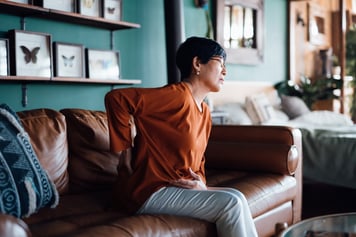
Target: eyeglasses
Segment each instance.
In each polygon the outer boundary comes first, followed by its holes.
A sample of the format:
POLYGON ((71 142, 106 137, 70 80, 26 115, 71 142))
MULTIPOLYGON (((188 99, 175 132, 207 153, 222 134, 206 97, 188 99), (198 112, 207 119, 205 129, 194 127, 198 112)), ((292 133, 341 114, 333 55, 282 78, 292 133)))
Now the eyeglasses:
POLYGON ((222 68, 226 68, 225 63, 223 59, 219 57, 213 57, 208 60, 212 60, 220 62, 222 68))

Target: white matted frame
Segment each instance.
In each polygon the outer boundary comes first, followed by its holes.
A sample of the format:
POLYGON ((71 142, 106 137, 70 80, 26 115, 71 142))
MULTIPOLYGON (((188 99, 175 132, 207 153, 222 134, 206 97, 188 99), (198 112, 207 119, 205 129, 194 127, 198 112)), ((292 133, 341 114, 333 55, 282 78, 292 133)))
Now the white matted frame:
POLYGON ((53 42, 54 66, 54 76, 58 77, 85 78, 85 71, 84 50, 84 46, 80 44, 75 44, 59 42, 53 42))
POLYGON ((122 19, 122 0, 103 0, 103 8, 102 6, 103 14, 103 18, 110 20, 119 21, 123 20, 122 19))
POLYGON ((32 4, 32 0, 7 0, 9 1, 18 3, 27 4, 32 4))
POLYGON ((103 79, 114 80, 120 78, 120 67, 119 51, 111 50, 86 49, 86 57, 87 73, 87 77, 91 79, 103 79))
POLYGON ((59 0, 61 1, 55 0, 34 0, 35 4, 44 8, 46 8, 64 11, 69 12, 76 12, 76 0, 59 0))
POLYGON ((9 48, 8 39, 4 39, 0 38, 0 76, 8 76, 9 74, 9 48))
POLYGON ((307 6, 308 6, 308 38, 309 42, 315 45, 325 45, 327 40, 326 39, 326 33, 327 27, 326 23, 327 15, 325 9, 314 3, 309 2, 307 6))
POLYGON ((101 14, 102 0, 77 0, 78 9, 78 13, 89 16, 97 17, 101 17, 101 14))
POLYGON ((10 46, 10 70, 12 75, 19 76, 25 76, 46 77, 50 78, 52 75, 52 54, 51 39, 51 35, 46 33, 34 32, 19 30, 9 30, 10 46))

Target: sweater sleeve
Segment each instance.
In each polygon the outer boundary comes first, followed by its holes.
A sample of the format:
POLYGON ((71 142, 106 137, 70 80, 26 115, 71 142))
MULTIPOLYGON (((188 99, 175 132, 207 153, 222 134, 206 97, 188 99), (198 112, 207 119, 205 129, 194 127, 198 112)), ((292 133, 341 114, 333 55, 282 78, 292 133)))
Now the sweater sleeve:
POLYGON ((126 149, 132 146, 133 142, 132 125, 132 116, 136 113, 140 98, 139 94, 135 88, 128 88, 126 89, 119 89, 113 90, 106 94, 105 99, 105 104, 108 121, 109 134, 110 138, 110 149, 114 152, 118 152, 126 149))

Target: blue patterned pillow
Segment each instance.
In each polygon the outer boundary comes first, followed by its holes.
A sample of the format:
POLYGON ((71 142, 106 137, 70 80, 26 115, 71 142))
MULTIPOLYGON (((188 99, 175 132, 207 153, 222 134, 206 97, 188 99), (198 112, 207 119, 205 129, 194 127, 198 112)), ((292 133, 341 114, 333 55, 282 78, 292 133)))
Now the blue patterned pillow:
POLYGON ((7 105, 1 103, 0 108, 0 212, 12 215, 18 217, 27 217, 36 212, 41 208, 46 206, 53 207, 57 206, 59 199, 58 193, 53 183, 49 178, 45 170, 42 168, 30 142, 28 135, 24 130, 15 112, 10 109, 7 105))

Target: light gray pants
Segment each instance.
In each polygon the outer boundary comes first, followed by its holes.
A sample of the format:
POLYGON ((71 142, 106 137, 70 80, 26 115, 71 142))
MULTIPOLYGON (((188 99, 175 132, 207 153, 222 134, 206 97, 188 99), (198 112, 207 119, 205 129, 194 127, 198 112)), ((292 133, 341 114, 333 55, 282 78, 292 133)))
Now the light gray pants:
POLYGON ((168 214, 191 217, 205 220, 216 224, 217 232, 219 237, 258 237, 247 201, 243 194, 236 189, 228 188, 210 188, 207 190, 200 190, 186 189, 175 187, 165 187, 154 193, 143 205, 138 212, 138 214, 168 214))

